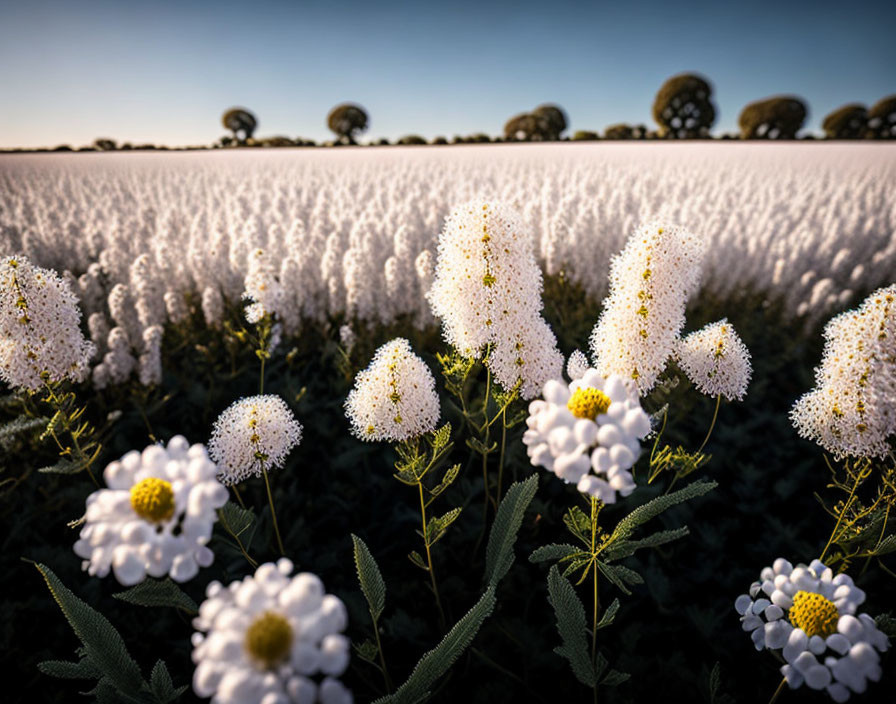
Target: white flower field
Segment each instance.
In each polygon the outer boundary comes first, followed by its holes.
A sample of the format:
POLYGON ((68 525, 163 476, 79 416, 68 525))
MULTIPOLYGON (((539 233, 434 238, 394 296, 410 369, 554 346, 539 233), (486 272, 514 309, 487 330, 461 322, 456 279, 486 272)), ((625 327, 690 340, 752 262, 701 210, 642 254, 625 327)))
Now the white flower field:
POLYGON ((6 155, 0 158, 0 482, 8 564, 1 577, 14 644, 0 662, 21 669, 20 684, 32 701, 71 702, 87 691, 97 702, 254 704, 455 702, 652 701, 892 701, 896 517, 896 147, 866 143, 727 143, 721 141, 219 150, 198 152, 6 155), (65 615, 53 609, 33 564, 65 615))

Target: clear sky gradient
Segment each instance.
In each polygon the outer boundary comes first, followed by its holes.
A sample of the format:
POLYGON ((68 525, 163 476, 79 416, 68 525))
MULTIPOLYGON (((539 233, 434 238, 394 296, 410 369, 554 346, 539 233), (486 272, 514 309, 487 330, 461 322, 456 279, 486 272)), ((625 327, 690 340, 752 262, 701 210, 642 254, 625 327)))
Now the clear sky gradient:
POLYGON ((551 101, 566 109, 572 129, 601 130, 616 121, 653 125, 649 109, 662 80, 680 71, 698 71, 714 84, 718 117, 713 132, 736 131, 737 114, 746 102, 774 94, 795 93, 809 102, 808 128, 816 133, 825 114, 848 101, 869 104, 896 91, 896 2, 818 2, 754 1, 570 2, 566 0, 501 2, 310 2, 161 0, 151 3, 116 0, 0 0, 0 147, 91 143, 95 137, 173 145, 209 144, 226 133, 219 118, 229 106, 247 106, 259 119, 257 135, 329 139, 324 119, 330 107, 345 100, 365 106, 372 122, 364 139, 419 134, 428 138, 480 132, 499 134, 507 117, 551 101))

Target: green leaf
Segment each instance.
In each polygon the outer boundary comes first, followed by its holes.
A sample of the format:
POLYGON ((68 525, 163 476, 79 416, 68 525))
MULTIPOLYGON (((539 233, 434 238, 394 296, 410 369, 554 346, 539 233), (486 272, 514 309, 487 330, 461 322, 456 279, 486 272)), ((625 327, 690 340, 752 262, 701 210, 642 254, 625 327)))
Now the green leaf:
POLYGON ((588 570, 594 561, 590 553, 584 553, 582 558, 573 559, 565 568, 562 574, 563 577, 568 577, 580 569, 584 569, 583 574, 581 575, 578 583, 582 583, 587 575, 588 570))
POLYGON ((608 560, 618 560, 629 556, 638 550, 644 548, 654 548, 681 538, 686 536, 690 533, 686 525, 675 529, 659 531, 639 540, 623 540, 610 544, 607 550, 602 553, 603 557, 608 560))
POLYGON ((117 690, 124 694, 137 694, 143 686, 143 680, 138 666, 128 652, 120 634, 103 615, 89 606, 66 588, 49 567, 39 563, 34 564, 44 578, 51 593, 77 636, 84 645, 86 654, 92 663, 117 690))
POLYGON ((434 545, 445 533, 450 526, 460 515, 463 508, 459 507, 450 510, 441 517, 435 517, 431 519, 427 526, 425 539, 426 543, 430 546, 434 545))
POLYGON ((445 473, 441 482, 429 492, 432 497, 437 496, 443 492, 454 482, 458 475, 460 470, 460 464, 455 464, 448 468, 445 473))
POLYGON ((353 646, 359 657, 367 662, 375 664, 375 661, 379 651, 375 643, 368 638, 364 642, 359 645, 355 645, 353 646))
POLYGON ((630 674, 621 672, 612 668, 601 680, 599 684, 602 686, 613 687, 623 683, 630 679, 630 674))
POLYGON ((613 565, 598 561, 598 567, 605 576, 626 595, 632 594, 628 587, 629 584, 643 584, 643 579, 638 573, 631 569, 620 565, 613 565))
POLYGON ((563 522, 571 533, 582 541, 590 547, 591 527, 591 519, 578 506, 573 506, 563 515, 563 522))
POLYGON ((166 665, 163 660, 159 659, 156 663, 152 671, 150 681, 150 688, 157 701, 161 704, 167 704, 177 699, 188 688, 187 684, 175 689, 166 665))
POLYGON ((890 553, 896 551, 896 534, 885 537, 873 550, 872 554, 876 556, 890 553))
POLYGON ((218 518, 224 528, 233 535, 238 536, 244 532, 251 526, 255 519, 253 512, 247 509, 243 509, 231 501, 228 501, 222 508, 218 510, 218 518))
POLYGON ((555 652, 569 661, 573 674, 583 684, 589 687, 595 686, 596 676, 588 652, 585 611, 581 601, 569 581, 561 575, 557 566, 553 565, 550 569, 548 577, 549 602, 554 609, 558 631, 563 641, 562 645, 555 648, 555 652))
POLYGON ((132 604, 147 607, 173 607, 194 613, 198 612, 198 605, 176 584, 169 577, 163 579, 148 578, 142 582, 124 591, 113 594, 113 597, 132 604))
POLYGON ((375 625, 385 607, 386 587, 379 568, 374 558, 365 543, 358 536, 351 534, 354 546, 354 559, 360 585, 368 604, 371 616, 375 625))
POLYGON ((60 458, 54 465, 39 468, 37 472, 51 474, 65 474, 67 475, 76 474, 84 470, 87 464, 84 460, 74 461, 60 458))
POLYGON ((429 569, 426 563, 423 559, 421 555, 416 551, 412 551, 408 556, 412 563, 418 567, 426 571, 429 569))
POLYGON ((878 629, 882 631, 886 635, 891 638, 896 638, 896 619, 889 613, 884 613, 875 617, 875 623, 878 629))
POLYGON ((576 555, 587 555, 590 553, 585 553, 579 548, 575 546, 567 544, 550 544, 538 548, 529 555, 529 561, 534 563, 543 561, 559 559, 560 560, 571 558, 576 555))
POLYGON ((490 532, 486 553, 486 561, 485 576, 488 583, 494 587, 507 574, 514 560, 513 548, 526 511, 538 488, 538 477, 534 474, 524 481, 512 483, 499 507, 490 532))
POLYGON ((615 616, 620 606, 619 598, 615 598, 608 608, 604 612, 600 620, 597 625, 597 629, 599 630, 612 624, 615 618, 615 616))
POLYGON ((482 623, 492 613, 496 601, 494 588, 489 586, 475 605, 454 626, 437 646, 423 655, 407 680, 393 694, 376 700, 375 704, 410 704, 420 701, 430 690, 432 686, 451 666, 463 653, 475 637, 482 623))
POLYGON ((57 410, 47 423, 46 426, 39 439, 44 441, 55 433, 63 418, 63 414, 61 410, 57 410))
POLYGON ((608 542, 627 539, 637 527, 658 515, 673 506, 703 495, 715 488, 717 483, 711 480, 700 479, 675 492, 655 498, 632 511, 618 523, 608 542))
POLYGON ((445 425, 433 432, 431 441, 433 452, 437 453, 448 445, 450 441, 451 431, 451 423, 446 423, 445 425))
POLYGON ((12 448, 13 443, 18 436, 47 426, 48 420, 46 417, 31 418, 25 415, 22 415, 0 426, 0 445, 3 449, 8 450, 12 448))
POLYGON ((94 679, 99 678, 101 674, 88 658, 84 657, 79 662, 59 661, 51 660, 38 663, 38 669, 46 675, 62 679, 94 679))

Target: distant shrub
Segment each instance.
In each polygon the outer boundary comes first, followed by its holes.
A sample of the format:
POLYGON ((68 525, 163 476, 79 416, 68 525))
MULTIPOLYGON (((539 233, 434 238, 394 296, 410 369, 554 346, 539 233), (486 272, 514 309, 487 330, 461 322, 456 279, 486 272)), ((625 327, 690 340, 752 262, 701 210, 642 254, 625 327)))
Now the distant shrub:
POLYGON ((401 137, 396 144, 403 145, 423 145, 427 144, 426 140, 421 136, 412 134, 401 137))
POLYGON ((243 108, 232 108, 223 114, 222 119, 222 125, 233 132, 234 139, 242 143, 246 142, 251 139, 254 132, 257 127, 257 119, 252 113, 243 108))
POLYGON ((800 98, 793 96, 777 96, 750 103, 741 111, 738 122, 743 139, 795 139, 807 116, 807 108, 805 104, 800 98))
POLYGON ((262 147, 287 147, 296 146, 296 142, 289 138, 284 136, 272 136, 259 141, 262 147))
POLYGON ((648 133, 645 125, 631 125, 623 123, 607 126, 604 133, 604 138, 610 140, 623 140, 644 139, 648 133))
POLYGON ((544 127, 543 135, 545 140, 555 141, 559 140, 561 135, 567 128, 567 117, 564 111, 558 106, 554 104, 542 104, 531 113, 542 120, 544 127))
POLYGON ((351 103, 344 103, 333 108, 327 116, 327 127, 337 135, 338 141, 344 144, 356 144, 355 136, 366 130, 369 123, 369 116, 361 106, 351 103))
POLYGON ((448 143, 447 139, 443 136, 437 136, 432 140, 431 144, 436 145, 443 145, 448 144, 448 143))
POLYGON ((522 113, 513 117, 504 124, 504 140, 509 141, 556 141, 560 139, 560 134, 567 128, 567 119, 565 114, 559 106, 548 104, 543 104, 530 113, 522 113))
POLYGON ((107 138, 97 138, 93 144, 94 148, 99 151, 113 151, 117 148, 117 144, 114 140, 107 138))
POLYGON ((849 104, 836 109, 824 118, 822 125, 825 135, 829 139, 857 139, 863 137, 866 131, 868 115, 865 106, 858 104, 849 104))
POLYGON ((711 100, 712 92, 711 84, 699 75, 686 73, 671 77, 662 85, 654 100, 652 114, 659 127, 659 136, 667 138, 685 138, 689 139, 709 136, 709 131, 715 120, 715 108, 711 100))
POLYGON ((596 132, 584 130, 578 130, 573 134, 572 139, 574 141, 595 141, 600 139, 600 136, 596 132))
POLYGON ((870 138, 881 139, 892 139, 896 138, 896 95, 892 95, 881 99, 869 109, 866 136, 870 138))

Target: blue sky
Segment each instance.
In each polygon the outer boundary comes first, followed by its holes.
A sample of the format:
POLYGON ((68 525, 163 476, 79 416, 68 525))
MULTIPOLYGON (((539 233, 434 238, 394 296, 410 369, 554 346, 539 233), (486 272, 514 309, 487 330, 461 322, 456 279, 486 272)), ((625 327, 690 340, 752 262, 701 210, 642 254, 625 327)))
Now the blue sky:
POLYGON ((566 2, 377 2, 192 2, 128 2, 121 0, 30 0, 16 5, 0 0, 0 147, 91 143, 95 137, 176 145, 210 143, 225 133, 219 117, 228 106, 246 106, 258 116, 257 136, 281 135, 328 139, 325 118, 330 107, 347 99, 365 106, 372 120, 366 138, 498 133, 508 117, 547 101, 562 105, 570 117, 570 128, 598 130, 618 121, 652 125, 649 107, 664 78, 683 71, 698 71, 714 83, 718 118, 713 132, 734 131, 739 110, 751 100, 779 93, 801 94, 811 106, 807 128, 817 131, 825 113, 847 102, 871 103, 896 91, 896 2, 813 2, 796 5, 760 0, 744 2, 566 2))

